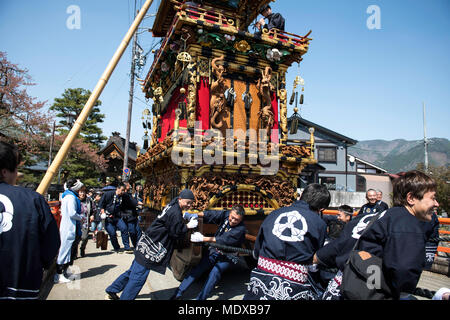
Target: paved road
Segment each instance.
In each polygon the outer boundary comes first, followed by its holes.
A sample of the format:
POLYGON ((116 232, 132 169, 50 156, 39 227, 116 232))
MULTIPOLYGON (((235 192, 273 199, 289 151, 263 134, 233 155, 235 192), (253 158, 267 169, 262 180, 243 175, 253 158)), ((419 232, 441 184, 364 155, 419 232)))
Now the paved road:
MULTIPOLYGON (((110 243, 108 243, 108 250, 104 251, 95 247, 95 243, 90 238, 86 250, 86 256, 75 260, 74 265, 69 268, 74 274, 72 282, 67 284, 57 284, 49 283, 44 290, 44 297, 46 296, 48 300, 104 300, 106 295, 104 290, 109 285, 122 273, 128 269, 133 261, 134 255, 127 253, 120 253, 118 254, 113 251, 110 243)), ((250 271, 246 269, 243 260, 237 266, 225 273, 219 284, 213 292, 210 299, 215 300, 241 300, 245 292, 249 277, 250 271)), ((167 300, 178 286, 180 282, 175 279, 168 268, 166 274, 162 275, 152 271, 150 273, 147 281, 136 300, 167 300)), ((190 287, 184 295, 184 299, 194 299, 201 289, 201 286, 205 279, 204 277, 190 287)))

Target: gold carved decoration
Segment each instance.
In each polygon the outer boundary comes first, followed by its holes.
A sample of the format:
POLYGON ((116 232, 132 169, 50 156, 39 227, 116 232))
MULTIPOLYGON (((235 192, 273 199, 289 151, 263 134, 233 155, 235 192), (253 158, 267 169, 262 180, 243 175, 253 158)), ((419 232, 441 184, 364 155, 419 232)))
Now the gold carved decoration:
POLYGON ((283 141, 287 140, 287 93, 286 89, 281 89, 279 90, 280 108, 280 125, 282 133, 282 139, 283 141))
POLYGON ((189 128, 193 128, 195 123, 196 117, 196 109, 197 83, 197 77, 196 64, 195 62, 191 62, 188 66, 189 75, 188 96, 187 115, 188 113, 187 126, 189 128))
POLYGON ((223 73, 226 73, 226 69, 221 65, 217 66, 217 62, 224 60, 223 54, 221 57, 213 59, 211 64, 215 75, 217 79, 211 83, 211 89, 210 109, 211 123, 211 127, 217 129, 222 128, 224 124, 222 120, 218 121, 218 117, 225 111, 226 107, 225 90, 226 92, 227 88, 224 83, 223 73))
POLYGON ((290 181, 277 176, 266 176, 252 175, 220 173, 206 173, 200 176, 195 176, 190 179, 189 184, 191 189, 195 196, 196 200, 191 209, 202 211, 208 208, 209 200, 216 194, 228 186, 241 185, 252 185, 257 187, 267 193, 270 193, 279 206, 287 206, 292 204, 295 190, 290 181), (280 192, 280 190, 284 190, 286 192, 280 192))
POLYGON ((187 63, 191 62, 192 58, 190 54, 187 52, 180 52, 177 56, 177 60, 183 62, 183 63, 187 63))
POLYGON ((266 130, 266 134, 270 137, 271 132, 270 132, 274 124, 274 115, 272 111, 271 98, 271 92, 275 91, 271 81, 272 70, 270 67, 266 67, 262 75, 261 79, 258 79, 257 86, 262 103, 262 107, 258 114, 259 118, 259 129, 263 129, 266 130))
POLYGON ((210 77, 210 70, 209 59, 205 58, 200 58, 199 57, 197 65, 198 67, 197 73, 198 71, 198 76, 203 77, 210 77))
POLYGON ((251 48, 251 47, 246 40, 242 40, 234 44, 235 49, 239 51, 244 53, 249 51, 251 48))

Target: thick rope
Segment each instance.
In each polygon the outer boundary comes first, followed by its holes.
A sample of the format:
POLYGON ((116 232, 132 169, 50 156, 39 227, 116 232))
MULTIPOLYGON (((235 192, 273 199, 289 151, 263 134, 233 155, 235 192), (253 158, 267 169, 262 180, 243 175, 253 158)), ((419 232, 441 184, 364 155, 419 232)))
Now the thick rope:
POLYGON ((215 248, 223 250, 229 252, 235 252, 240 253, 247 254, 251 256, 253 251, 251 250, 237 247, 233 247, 221 244, 215 243, 203 243, 207 246, 215 247, 215 248))
POLYGON ((430 299, 432 299, 436 292, 437 291, 433 291, 426 289, 417 287, 414 292, 413 295, 424 297, 430 299))

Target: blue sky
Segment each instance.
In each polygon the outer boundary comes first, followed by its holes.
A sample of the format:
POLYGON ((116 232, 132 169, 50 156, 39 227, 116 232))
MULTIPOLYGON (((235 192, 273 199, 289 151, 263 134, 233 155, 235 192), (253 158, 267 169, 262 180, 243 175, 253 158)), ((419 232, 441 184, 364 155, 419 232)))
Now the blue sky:
MULTIPOLYGON (((279 0, 272 4, 273 11, 282 13, 286 20, 286 31, 302 35, 312 29, 310 48, 300 66, 300 74, 305 80, 305 102, 300 114, 308 120, 357 140, 392 139, 418 140, 423 138, 422 101, 426 104, 427 137, 450 138, 450 0, 397 0, 383 1, 347 0, 343 1, 325 0, 279 0), (372 16, 365 11, 371 4, 380 7, 381 29, 369 30, 366 22, 372 16)), ((30 94, 40 100, 48 100, 47 107, 68 88, 80 87, 92 90, 132 22, 134 0, 39 0, 1 0, 0 5, 0 50, 7 52, 9 60, 27 69, 37 85, 29 89, 30 94), (65 11, 72 5, 80 7, 81 29, 70 30, 65 24, 71 15, 65 11)), ((102 102, 101 111, 107 117, 101 126, 106 136, 117 130, 125 137, 128 102, 131 52, 129 48, 122 58, 100 98, 102 102)), ((143 131, 140 118, 146 104, 140 85, 136 83, 131 140, 142 144, 143 131)), ((145 52, 160 39, 152 39, 150 32, 139 34, 139 41, 145 52)), ((293 81, 298 72, 297 63, 288 70, 288 95, 290 96, 293 81)), ((152 61, 150 56, 141 74, 144 79, 152 61)), ((155 18, 148 17, 141 27, 151 27, 155 18)), ((149 13, 155 13, 159 1, 155 0, 149 13)), ((288 116, 292 115, 292 106, 288 106, 288 116)), ((138 5, 145 1, 137 0, 138 5)))

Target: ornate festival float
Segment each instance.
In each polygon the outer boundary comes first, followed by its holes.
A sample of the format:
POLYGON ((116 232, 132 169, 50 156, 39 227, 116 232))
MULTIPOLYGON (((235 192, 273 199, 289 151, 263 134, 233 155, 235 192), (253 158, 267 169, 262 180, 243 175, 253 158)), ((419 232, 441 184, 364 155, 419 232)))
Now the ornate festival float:
MULTIPOLYGON (((271 0, 210 0, 184 3, 172 0, 162 0, 152 30, 153 36, 163 38, 160 48, 155 52, 154 61, 142 85, 142 89, 148 99, 153 99, 152 110, 147 112, 148 120, 152 115, 151 133, 144 145, 146 151, 137 158, 136 167, 145 177, 144 193, 146 206, 142 227, 146 228, 165 205, 185 188, 191 189, 196 197, 192 212, 208 209, 229 209, 236 204, 244 206, 246 214, 245 221, 248 233, 245 246, 251 249, 263 218, 273 210, 289 205, 295 200, 299 174, 309 164, 314 164, 314 138, 312 130, 310 141, 304 144, 288 145, 286 72, 293 63, 299 63, 308 49, 310 38, 293 34, 276 29, 263 29, 261 34, 254 34, 247 31, 263 5, 269 4, 271 0)), ((171 263, 175 278, 181 279, 188 268, 201 259, 201 247, 189 243, 188 238, 174 253, 171 263)), ((199 222, 201 233, 212 235, 215 231, 215 227, 199 222)), ((297 77, 294 90, 299 83, 297 77)), ((291 105, 296 92, 291 97, 291 105)))

